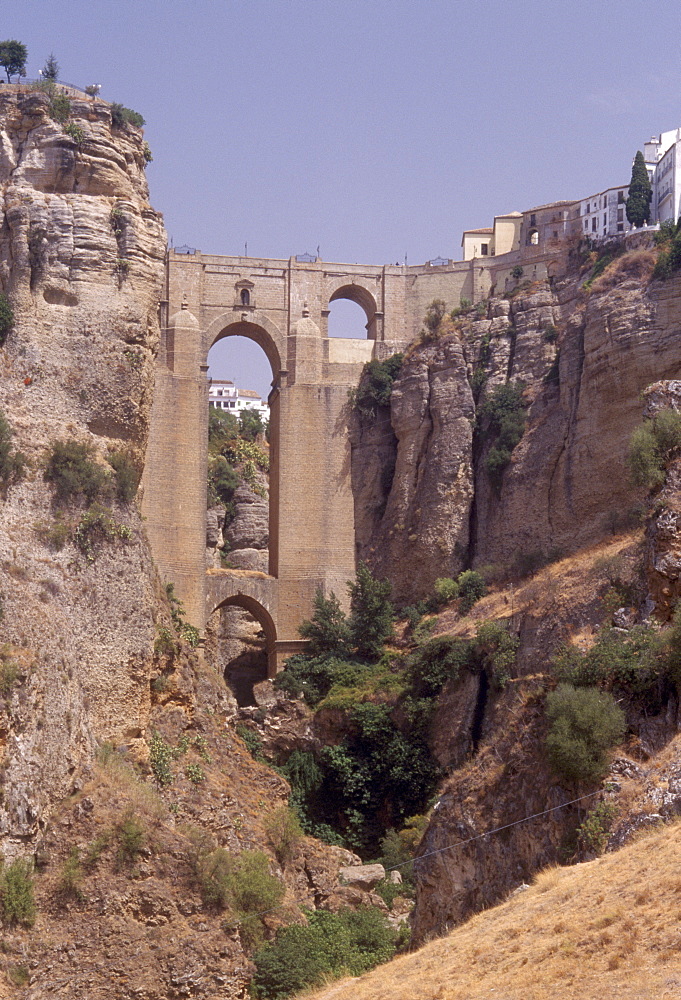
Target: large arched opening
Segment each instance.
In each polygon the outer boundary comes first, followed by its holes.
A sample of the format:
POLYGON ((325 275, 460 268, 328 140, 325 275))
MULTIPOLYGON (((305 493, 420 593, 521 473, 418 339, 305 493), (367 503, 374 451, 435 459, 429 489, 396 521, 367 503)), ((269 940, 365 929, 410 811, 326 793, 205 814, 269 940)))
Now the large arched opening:
POLYGON ((276 627, 269 612, 256 600, 245 594, 236 594, 223 601, 208 618, 205 635, 206 656, 224 678, 225 682, 240 708, 256 705, 254 687, 259 683, 273 676, 275 671, 275 655, 276 627))
POLYGON ((347 284, 339 287, 330 296, 328 309, 326 313, 328 320, 328 336, 352 339, 376 339, 377 306, 373 294, 361 285, 347 284))
MULTIPOLYGON (((278 575, 279 382, 282 368, 278 332, 244 315, 214 323, 208 330, 206 344, 209 387, 208 428, 208 482, 206 564, 208 571, 278 575)), ((240 594, 221 602, 209 617, 206 627, 206 654, 216 671, 223 675, 239 706, 254 705, 253 685, 266 679, 274 661, 275 625, 269 613, 255 600, 240 594)))

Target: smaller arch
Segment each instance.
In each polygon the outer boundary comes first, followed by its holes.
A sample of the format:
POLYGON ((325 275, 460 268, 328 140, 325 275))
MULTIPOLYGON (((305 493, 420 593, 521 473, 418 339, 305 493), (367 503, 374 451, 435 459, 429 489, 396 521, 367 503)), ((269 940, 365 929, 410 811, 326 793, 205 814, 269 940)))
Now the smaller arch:
POLYGON ((528 233, 526 245, 539 245, 539 233, 537 229, 531 229, 528 233))
POLYGON ((362 285, 353 283, 340 285, 329 297, 329 305, 333 302, 342 299, 350 300, 361 307, 367 318, 366 328, 368 339, 376 339, 376 322, 378 311, 376 299, 372 293, 362 285))
POLYGON ((221 600, 213 609, 213 613, 223 607, 237 606, 249 612, 258 622, 261 626, 265 635, 267 656, 267 678, 272 679, 277 673, 275 646, 277 637, 276 632, 276 626, 272 617, 265 607, 250 595, 238 593, 221 600))

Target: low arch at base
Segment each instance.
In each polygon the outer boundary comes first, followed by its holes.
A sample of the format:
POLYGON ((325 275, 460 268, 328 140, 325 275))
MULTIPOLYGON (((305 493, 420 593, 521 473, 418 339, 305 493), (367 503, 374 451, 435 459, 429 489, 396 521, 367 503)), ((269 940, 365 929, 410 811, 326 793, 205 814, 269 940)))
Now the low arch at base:
POLYGON ((277 672, 276 641, 276 626, 268 610, 255 599, 245 594, 234 594, 221 601, 213 608, 213 612, 217 611, 224 607, 235 606, 242 608, 251 614, 261 626, 265 635, 267 658, 267 679, 273 679, 277 672))

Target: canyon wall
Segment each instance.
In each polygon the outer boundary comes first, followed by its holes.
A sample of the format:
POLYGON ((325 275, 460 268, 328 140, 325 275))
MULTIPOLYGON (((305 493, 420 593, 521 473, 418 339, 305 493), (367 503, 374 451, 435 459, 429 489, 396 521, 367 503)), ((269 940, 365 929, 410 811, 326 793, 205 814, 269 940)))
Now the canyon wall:
POLYGON ((633 516, 642 496, 630 483, 625 464, 629 436, 641 419, 640 392, 653 381, 678 375, 679 355, 676 332, 681 321, 681 279, 649 283, 654 253, 644 248, 627 253, 587 290, 582 286, 590 271, 574 267, 565 278, 529 286, 508 299, 490 299, 485 316, 461 317, 439 338, 411 349, 394 384, 389 417, 384 409, 374 418, 357 418, 353 446, 358 552, 381 575, 390 578, 397 603, 407 604, 430 594, 435 578, 454 575, 467 565, 504 567, 529 554, 553 555, 577 550, 618 529, 633 516), (523 383, 527 426, 496 491, 485 468, 485 459, 494 439, 482 407, 496 386, 506 383, 523 383))

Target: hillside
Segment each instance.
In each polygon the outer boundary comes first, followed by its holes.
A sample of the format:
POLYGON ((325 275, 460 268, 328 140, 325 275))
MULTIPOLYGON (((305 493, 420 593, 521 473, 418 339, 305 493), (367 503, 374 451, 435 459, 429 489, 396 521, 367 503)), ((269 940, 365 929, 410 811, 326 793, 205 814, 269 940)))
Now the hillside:
POLYGON ((537 877, 529 888, 522 887, 501 904, 474 917, 448 935, 362 977, 310 995, 310 1000, 486 1000, 491 996, 511 1000, 543 1000, 547 997, 559 997, 563 1000, 594 1000, 601 997, 616 997, 625 1000, 662 1000, 678 996, 681 985, 681 842, 678 823, 653 832, 613 854, 566 869, 548 868, 537 877))

